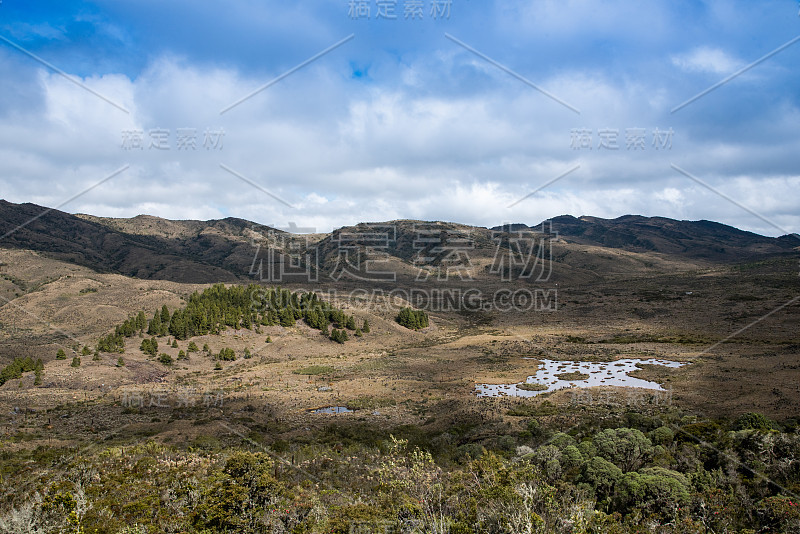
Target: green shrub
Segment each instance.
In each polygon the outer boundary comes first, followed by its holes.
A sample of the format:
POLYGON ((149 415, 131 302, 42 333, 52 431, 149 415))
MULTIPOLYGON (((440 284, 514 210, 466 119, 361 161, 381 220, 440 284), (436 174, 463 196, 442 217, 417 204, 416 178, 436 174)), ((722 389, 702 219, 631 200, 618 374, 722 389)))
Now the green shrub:
POLYGON ((216 358, 223 361, 235 361, 236 357, 235 352, 230 348, 225 348, 221 349, 216 358))

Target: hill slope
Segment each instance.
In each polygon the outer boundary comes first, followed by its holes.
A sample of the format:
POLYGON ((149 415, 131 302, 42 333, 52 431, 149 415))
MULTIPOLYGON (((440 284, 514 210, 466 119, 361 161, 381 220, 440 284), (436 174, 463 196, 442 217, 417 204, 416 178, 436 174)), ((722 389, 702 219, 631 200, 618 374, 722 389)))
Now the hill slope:
MULTIPOLYGON (((662 217, 647 217, 635 215, 628 215, 613 219, 584 216, 578 218, 565 215, 551 218, 553 231, 562 239, 572 243, 620 249, 636 252, 655 252, 683 258, 725 263, 751 260, 761 256, 785 253, 800 245, 800 240, 792 236, 772 238, 745 231, 723 224, 705 220, 695 221, 680 221, 662 217)), ((526 225, 510 225, 513 230, 523 229, 526 225)))

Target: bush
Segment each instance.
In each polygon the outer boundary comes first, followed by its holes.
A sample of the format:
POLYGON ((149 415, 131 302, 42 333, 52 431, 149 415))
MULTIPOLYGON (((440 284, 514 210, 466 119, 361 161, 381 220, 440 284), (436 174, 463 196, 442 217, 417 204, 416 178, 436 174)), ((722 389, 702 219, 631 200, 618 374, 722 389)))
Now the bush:
POLYGON ((143 353, 153 356, 156 356, 158 352, 158 343, 155 337, 148 339, 146 338, 141 342, 140 349, 143 353))
POLYGON ((621 428, 604 430, 594 437, 594 442, 599 456, 613 463, 626 472, 638 469, 650 456, 653 450, 652 443, 639 429, 621 428))
POLYGON ((125 363, 123 358, 121 357, 119 357, 116 365, 119 367, 125 366, 125 363))
POLYGON ((173 364, 173 358, 169 355, 165 353, 163 353, 159 355, 159 362, 163 364, 168 366, 173 364))
POLYGON ((772 430, 775 426, 773 422, 761 414, 753 412, 749 412, 742 415, 738 418, 734 425, 735 430, 746 430, 748 429, 765 431, 772 430))
POLYGON ((217 356, 217 360, 228 361, 235 361, 236 357, 235 352, 230 348, 222 348, 217 356))
POLYGON ((187 348, 187 352, 191 353, 193 352, 197 352, 199 351, 198 347, 194 341, 191 341, 188 346, 187 348))
POLYGON ((59 360, 66 360, 66 355, 64 350, 63 349, 59 349, 56 355, 56 359, 59 360))
POLYGON ((81 358, 77 356, 75 356, 72 361, 70 365, 72 366, 70 367, 79 367, 81 364, 81 358))
POLYGON ((186 353, 182 350, 180 350, 177 357, 178 360, 187 360, 189 359, 186 353))

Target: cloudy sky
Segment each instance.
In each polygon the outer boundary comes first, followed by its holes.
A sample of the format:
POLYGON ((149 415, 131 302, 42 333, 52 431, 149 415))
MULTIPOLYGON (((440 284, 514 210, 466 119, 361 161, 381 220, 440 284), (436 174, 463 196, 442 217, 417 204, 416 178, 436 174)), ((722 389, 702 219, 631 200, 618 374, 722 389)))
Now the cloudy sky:
POLYGON ((796 0, 640 1, 363 0, 87 1, 2 0, 0 7, 0 198, 104 216, 127 217, 145 213, 174 219, 240 217, 266 224, 328 231, 345 224, 403 218, 455 221, 487 227, 510 221, 534 224, 559 214, 617 217, 626 214, 714 220, 771 236, 800 231, 800 8, 796 0))

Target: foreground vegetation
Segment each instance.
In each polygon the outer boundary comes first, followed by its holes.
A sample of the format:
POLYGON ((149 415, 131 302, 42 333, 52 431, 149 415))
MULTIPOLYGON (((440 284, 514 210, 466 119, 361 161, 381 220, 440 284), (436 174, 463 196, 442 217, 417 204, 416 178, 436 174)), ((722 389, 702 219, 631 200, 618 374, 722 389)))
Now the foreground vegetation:
POLYGON ((599 425, 595 416, 562 433, 545 418, 530 418, 517 432, 489 433, 472 421, 431 432, 411 425, 384 431, 356 422, 335 423, 307 438, 279 441, 257 426, 247 436, 204 436, 180 448, 150 441, 136 445, 109 444, 77 450, 45 447, 2 453, 3 494, 0 532, 94 532, 116 534, 136 532, 458 532, 597 533, 658 532, 797 532, 800 527, 800 436, 793 420, 781 426, 753 413, 731 421, 702 420, 673 411, 656 415, 618 414, 599 425))

